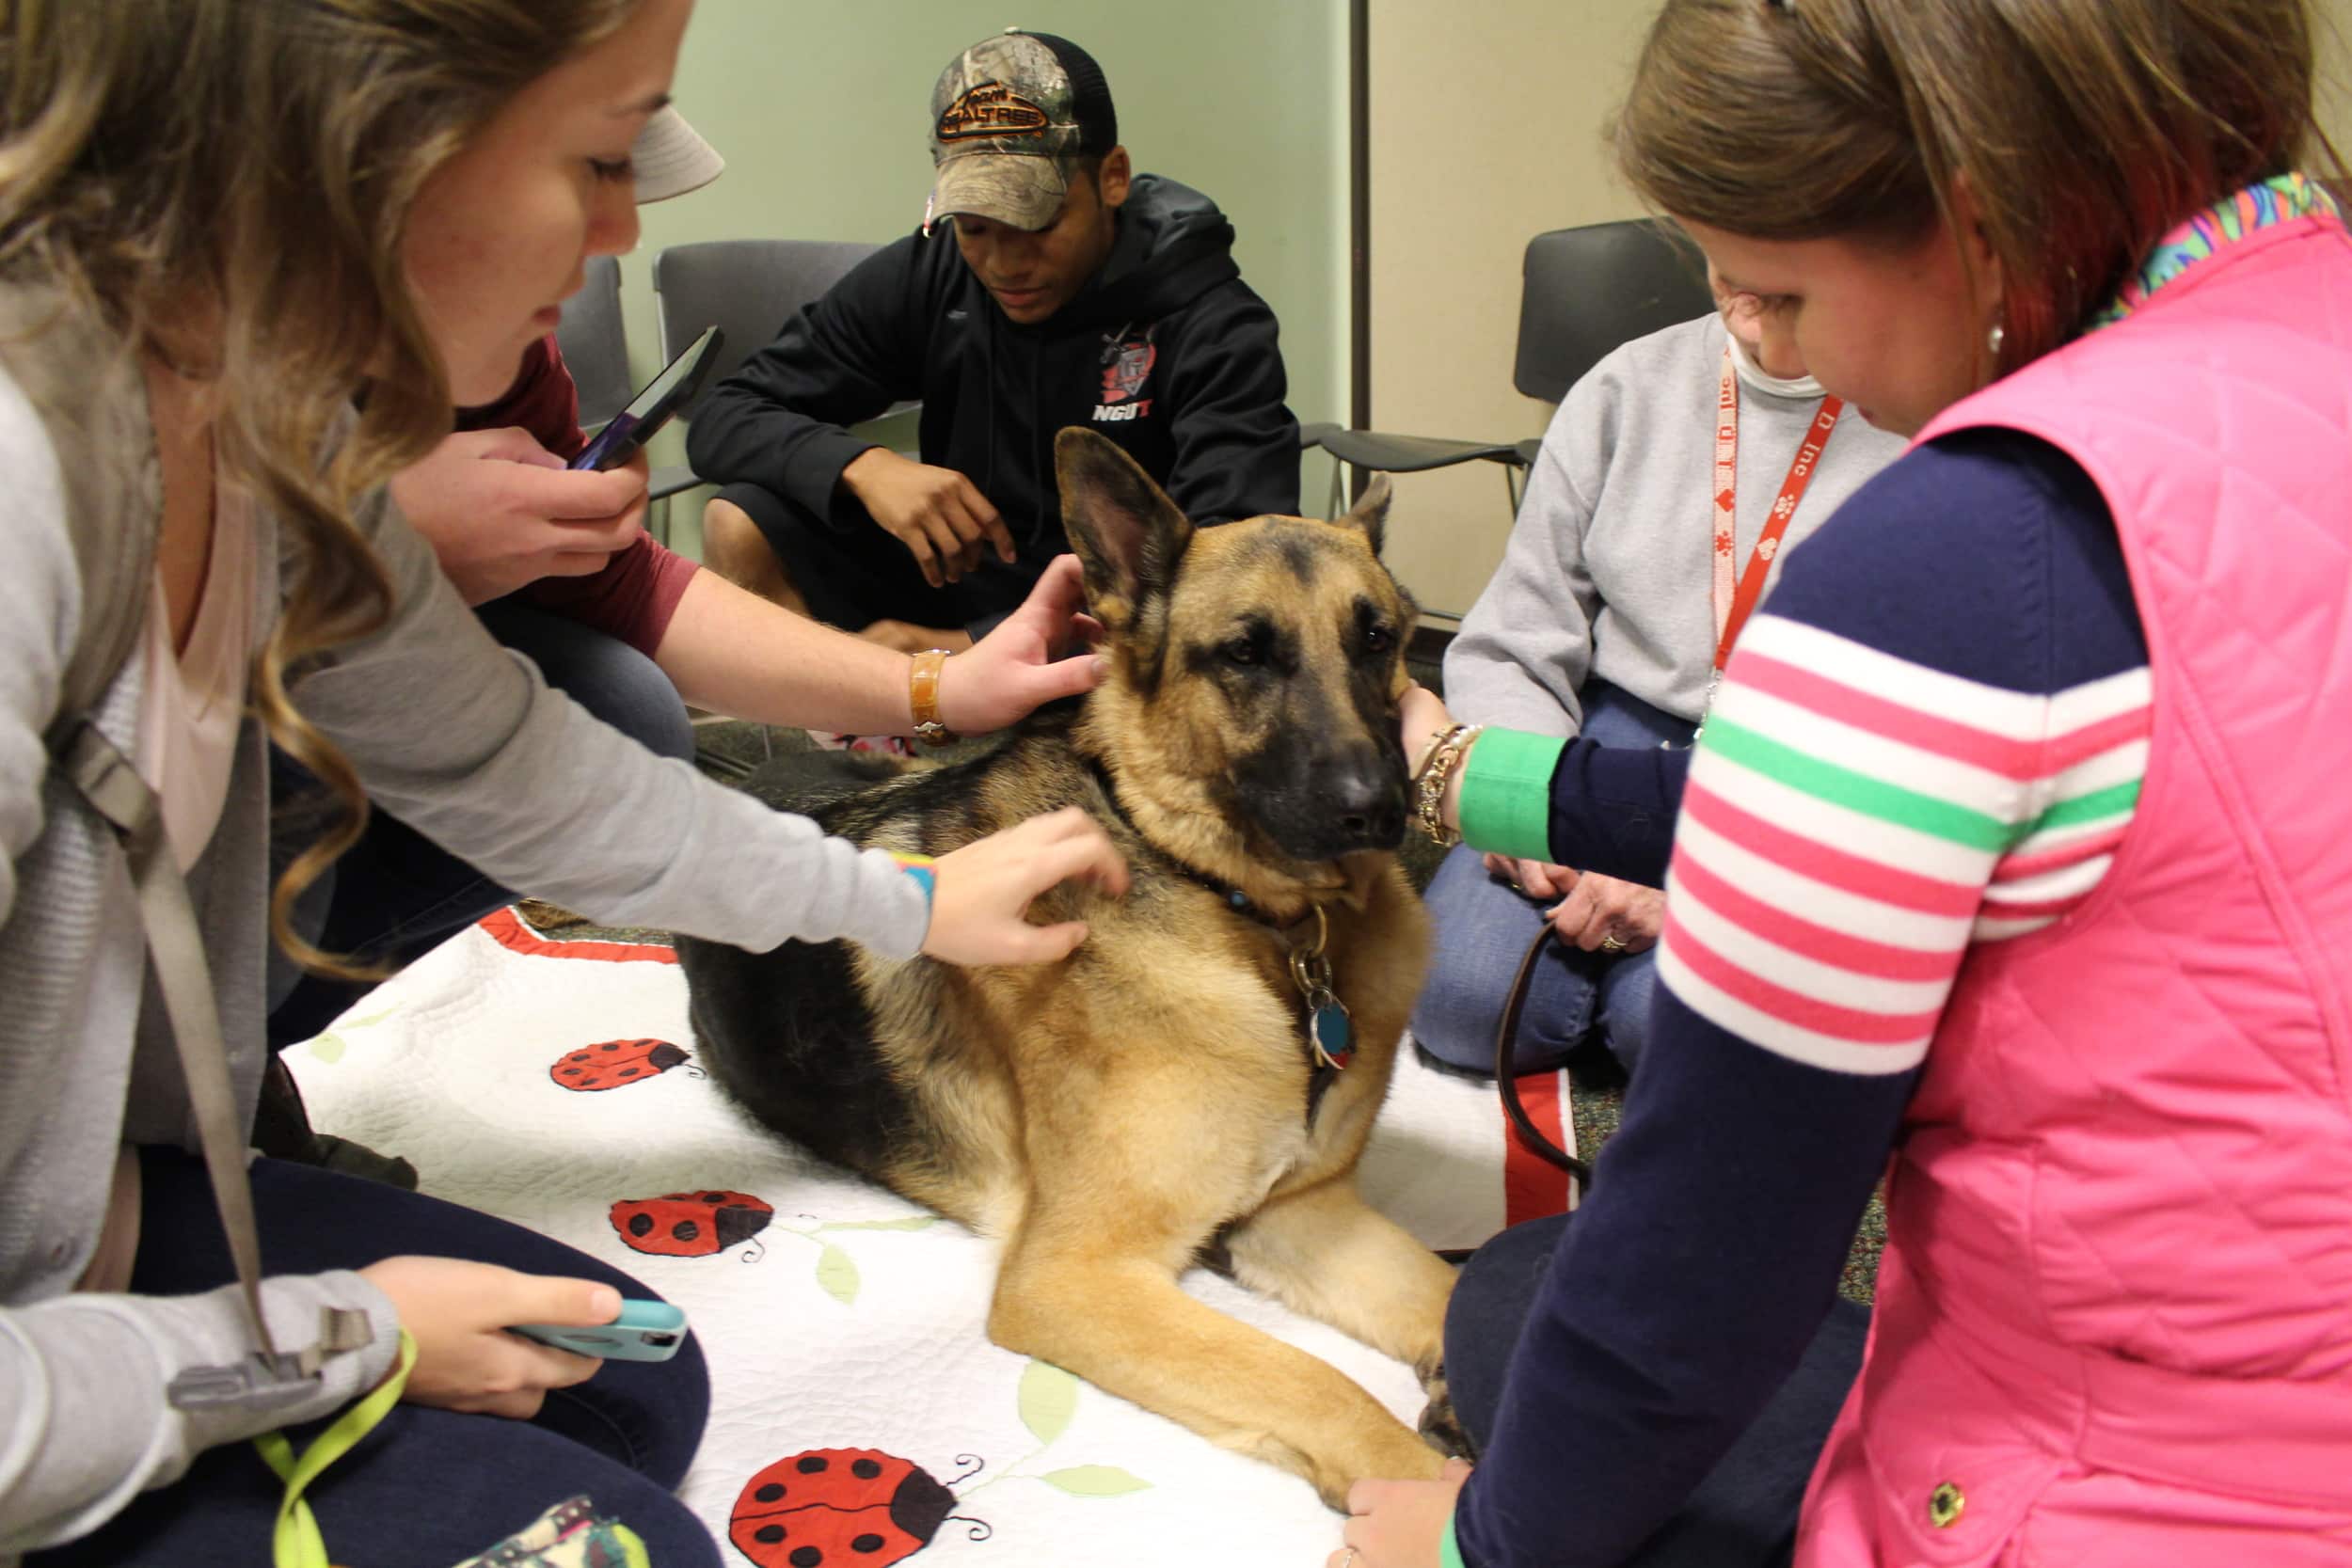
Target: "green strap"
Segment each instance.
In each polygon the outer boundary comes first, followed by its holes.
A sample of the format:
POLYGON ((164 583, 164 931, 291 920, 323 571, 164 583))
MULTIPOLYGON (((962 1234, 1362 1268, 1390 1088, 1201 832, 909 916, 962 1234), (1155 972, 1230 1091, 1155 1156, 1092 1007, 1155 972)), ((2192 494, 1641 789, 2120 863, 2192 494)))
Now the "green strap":
POLYGON ((1440 1568, 1469 1568, 1460 1550, 1455 1531, 1454 1513, 1449 1513, 1440 1540, 1440 1568))
POLYGON ((398 1361, 389 1376, 325 1432, 297 1458, 284 1434, 274 1431, 254 1439, 255 1448, 286 1486, 275 1522, 273 1568, 332 1568, 313 1512, 301 1496, 310 1483, 368 1434, 399 1401, 418 1354, 415 1340, 403 1329, 398 1361))
POLYGON ((1474 848, 1548 863, 1555 861, 1549 839, 1551 784, 1566 742, 1555 737, 1490 727, 1482 732, 1466 757, 1459 795, 1459 822, 1463 840, 1474 848))

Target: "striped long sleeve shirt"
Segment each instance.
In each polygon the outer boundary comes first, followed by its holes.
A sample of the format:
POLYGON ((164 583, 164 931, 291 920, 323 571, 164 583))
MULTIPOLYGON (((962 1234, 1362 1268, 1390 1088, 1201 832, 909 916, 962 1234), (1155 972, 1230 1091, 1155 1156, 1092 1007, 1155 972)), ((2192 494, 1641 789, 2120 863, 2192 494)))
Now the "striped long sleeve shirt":
POLYGON ((1594 1185, 1529 1316, 1496 1426, 1454 1516, 1455 1542, 1472 1568, 1617 1563, 1675 1510, 1788 1374, 1828 1308, 1856 1221, 1883 1166, 1960 965, 1973 943, 2006 941, 2060 919, 2098 883, 2129 823, 2145 764, 2151 708, 2147 655, 2110 515, 2085 474, 2051 447, 2016 433, 1978 430, 1916 450, 1867 484, 1788 562, 1781 583, 1743 636, 1687 771, 1660 757, 1612 757, 1578 743, 1473 749, 1464 786, 1464 816, 1541 773, 1549 811, 1514 818, 1541 823, 1550 842, 1479 845, 1623 876, 1656 869, 1654 823, 1676 817, 1652 1040, 1594 1185))

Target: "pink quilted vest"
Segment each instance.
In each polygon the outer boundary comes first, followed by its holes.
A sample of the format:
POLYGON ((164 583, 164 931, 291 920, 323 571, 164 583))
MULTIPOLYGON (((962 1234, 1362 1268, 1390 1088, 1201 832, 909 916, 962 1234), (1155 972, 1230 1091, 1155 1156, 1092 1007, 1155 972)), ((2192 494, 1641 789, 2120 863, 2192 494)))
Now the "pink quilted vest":
POLYGON ((1867 1359, 1812 1481, 1796 1560, 1803 1568, 2062 1564, 2069 1568, 2292 1568, 2352 1564, 2352 243, 2333 219, 2306 216, 2257 232, 2169 284, 2135 313, 1950 408, 1920 438, 1972 425, 2017 428, 2051 441, 2085 467, 2115 514, 2152 658, 2154 724, 2145 784, 2124 843, 2103 884, 2073 917, 2033 936, 1976 948, 1963 967, 1890 1172, 1889 1235, 1867 1359))

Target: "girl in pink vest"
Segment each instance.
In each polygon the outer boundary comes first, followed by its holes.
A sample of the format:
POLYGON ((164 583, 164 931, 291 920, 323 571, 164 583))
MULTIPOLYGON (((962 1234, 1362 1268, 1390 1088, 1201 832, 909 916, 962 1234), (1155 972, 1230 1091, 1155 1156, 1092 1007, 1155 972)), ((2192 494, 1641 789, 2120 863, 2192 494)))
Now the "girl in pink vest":
POLYGON ((1449 1372, 1479 1464, 1438 1483, 1362 1483, 1332 1568, 1624 1563, 2259 1568, 2352 1563, 2352 240, 2313 170, 2337 166, 2312 123, 2312 19, 2297 0, 1672 0, 1653 29, 1614 140, 1625 171, 1838 395, 1915 446, 1820 528, 1744 628, 1694 750, 1677 761, 1454 724, 1426 693, 1407 701, 1406 755, 1422 757, 1427 822, 1479 847, 1636 878, 1662 853, 1645 822, 1675 816, 1658 1006, 1625 1120, 1574 1223, 1503 1237, 1469 1265, 1449 1324, 1449 1372), (1883 1176, 1890 1238, 1857 1377, 1855 1312, 1831 1307, 1855 1216, 1883 1176))

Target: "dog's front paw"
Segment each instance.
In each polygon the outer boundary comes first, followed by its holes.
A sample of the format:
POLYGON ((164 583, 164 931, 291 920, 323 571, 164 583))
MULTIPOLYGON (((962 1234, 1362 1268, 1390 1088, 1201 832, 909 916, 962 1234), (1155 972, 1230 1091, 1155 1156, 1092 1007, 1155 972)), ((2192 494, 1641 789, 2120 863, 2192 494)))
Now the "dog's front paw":
POLYGON ((1476 1460, 1474 1443, 1459 1420, 1441 1365, 1422 1380, 1429 1397, 1417 1425, 1418 1433, 1429 1447, 1447 1456, 1476 1460))

